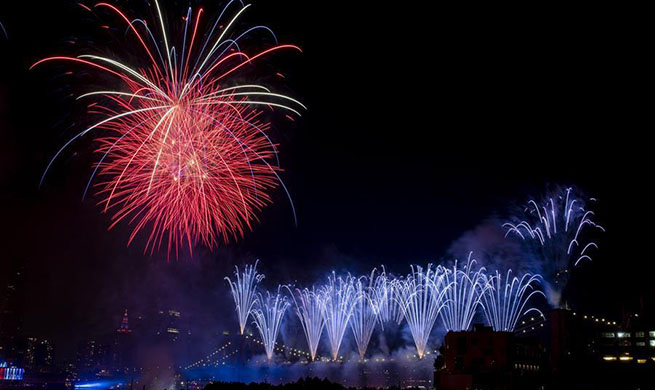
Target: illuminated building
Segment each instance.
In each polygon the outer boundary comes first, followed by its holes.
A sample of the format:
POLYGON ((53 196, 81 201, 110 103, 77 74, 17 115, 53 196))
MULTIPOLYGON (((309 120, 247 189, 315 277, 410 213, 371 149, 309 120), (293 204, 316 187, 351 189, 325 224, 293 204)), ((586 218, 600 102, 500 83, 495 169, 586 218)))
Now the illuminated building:
POLYGON ((17 382, 23 380, 24 373, 24 369, 10 365, 4 361, 0 361, 0 383, 5 382, 17 382))
POLYGON ((52 344, 49 340, 45 339, 40 340, 35 337, 28 337, 26 340, 23 360, 25 367, 33 371, 46 372, 51 370, 54 365, 54 348, 52 344))
POLYGON ((649 326, 641 321, 640 315, 634 314, 627 318, 623 326, 617 329, 611 329, 601 332, 597 338, 598 342, 598 352, 606 366, 615 367, 617 362, 621 366, 626 366, 631 365, 639 367, 648 367, 648 369, 655 369, 655 325, 649 326))
POLYGON ((34 337, 28 337, 26 341, 26 346, 24 356, 24 363, 26 367, 31 368, 36 367, 36 351, 38 344, 38 339, 34 337))
POLYGON ((184 334, 180 328, 180 323, 182 318, 182 314, 179 310, 170 309, 168 310, 158 310, 158 320, 159 322, 157 334, 161 338, 171 342, 175 342, 181 338, 184 334))
POLYGON ((80 343, 78 346, 77 354, 76 358, 77 362, 77 366, 79 370, 83 370, 88 369, 95 367, 96 363, 97 353, 96 342, 93 338, 80 343))
POLYGON ((118 371, 129 371, 133 366, 134 339, 132 334, 132 330, 129 326, 129 318, 127 309, 125 309, 119 328, 117 328, 114 338, 112 366, 109 368, 118 371))
POLYGON ((117 330, 118 333, 128 334, 132 332, 130 328, 129 327, 129 323, 128 312, 126 308, 120 325, 120 326, 117 330))

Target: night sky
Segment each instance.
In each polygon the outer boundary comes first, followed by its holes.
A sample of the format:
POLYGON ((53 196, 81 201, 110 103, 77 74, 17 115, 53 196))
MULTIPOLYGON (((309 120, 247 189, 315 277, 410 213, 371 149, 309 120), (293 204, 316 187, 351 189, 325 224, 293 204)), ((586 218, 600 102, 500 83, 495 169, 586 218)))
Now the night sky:
MULTIPOLYGON (((299 44, 305 53, 278 55, 263 68, 284 73, 283 91, 305 102, 309 109, 297 122, 277 121, 270 134, 281 146, 282 177, 291 192, 298 215, 297 227, 283 192, 279 190, 251 234, 211 252, 199 247, 193 258, 166 259, 165 251, 145 256, 143 236, 126 248, 130 228, 125 223, 108 232, 109 219, 91 199, 80 201, 94 158, 89 140, 74 144, 55 164, 42 189, 38 187, 41 174, 54 152, 83 126, 82 105, 67 96, 92 89, 83 84, 91 78, 64 76, 64 65, 27 71, 32 62, 51 54, 122 50, 123 32, 102 32, 74 2, 61 0, 41 4, 1 1, 0 19, 8 30, 9 40, 0 39, 0 259, 4 270, 21 263, 25 271, 24 322, 27 333, 53 338, 61 347, 78 336, 117 327, 124 307, 138 311, 144 306, 175 307, 198 316, 222 310, 230 305, 222 277, 236 265, 259 258, 270 285, 297 280, 311 282, 329 270, 365 272, 382 262, 394 271, 405 272, 409 264, 442 260, 453 241, 485 220, 553 184, 574 185, 599 200, 597 220, 607 228, 595 260, 576 275, 577 305, 619 319, 622 309, 634 310, 655 291, 648 272, 655 270, 648 245, 651 174, 645 173, 652 143, 644 133, 650 127, 638 119, 645 110, 639 24, 625 26, 621 13, 606 9, 523 9, 425 8, 419 3, 368 6, 342 2, 280 0, 256 2, 243 23, 263 23, 275 30, 281 42, 299 44), (75 47, 66 43, 71 37, 94 39, 75 47)), ((185 2, 164 2, 169 13, 183 14, 185 2)), ((141 2, 133 1, 125 9, 143 10, 141 2)), ((105 14, 103 20, 110 25, 117 22, 105 14)))

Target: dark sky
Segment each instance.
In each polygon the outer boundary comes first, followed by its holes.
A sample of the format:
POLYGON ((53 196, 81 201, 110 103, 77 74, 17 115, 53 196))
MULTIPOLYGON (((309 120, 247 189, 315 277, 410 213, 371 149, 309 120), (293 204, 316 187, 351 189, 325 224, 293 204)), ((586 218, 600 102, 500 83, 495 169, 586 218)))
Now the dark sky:
MULTIPOLYGON (((117 326, 122 308, 140 305, 181 306, 193 300, 199 309, 227 305, 222 277, 233 265, 259 257, 273 281, 314 278, 333 268, 361 272, 381 262, 403 273, 409 263, 440 260, 453 241, 491 215, 555 182, 575 186, 602 201, 598 218, 607 228, 598 258, 580 277, 581 304, 617 317, 624 304, 634 307, 640 296, 654 293, 648 275, 654 268, 641 225, 647 220, 650 182, 646 167, 652 143, 643 132, 650 127, 639 120, 648 107, 643 95, 644 70, 640 23, 627 23, 623 11, 591 8, 478 9, 473 7, 427 9, 419 2, 371 6, 342 2, 287 0, 257 2, 243 23, 263 23, 274 29, 281 41, 300 45, 305 53, 277 57, 270 63, 287 76, 284 88, 310 108, 296 124, 278 123, 271 133, 282 145, 281 164, 298 213, 298 226, 294 225, 290 208, 281 190, 275 194, 275 203, 263 213, 260 224, 240 242, 167 262, 165 254, 142 255, 143 240, 126 247, 129 227, 122 225, 108 232, 109 219, 90 200, 80 202, 93 159, 88 142, 76 144, 56 162, 42 189, 37 184, 50 156, 83 124, 78 117, 82 108, 67 95, 86 89, 63 74, 63 66, 27 71, 33 62, 47 55, 95 49, 106 54, 121 49, 122 34, 102 33, 72 1, 0 2, 0 19, 8 30, 9 40, 0 39, 0 200, 2 265, 21 263, 25 268, 25 331, 54 338, 61 344, 78 334, 117 326), (75 48, 65 42, 72 37, 94 39, 75 48)), ((181 12, 184 3, 163 1, 168 12, 181 12)), ((124 8, 142 10, 141 4, 124 8)))

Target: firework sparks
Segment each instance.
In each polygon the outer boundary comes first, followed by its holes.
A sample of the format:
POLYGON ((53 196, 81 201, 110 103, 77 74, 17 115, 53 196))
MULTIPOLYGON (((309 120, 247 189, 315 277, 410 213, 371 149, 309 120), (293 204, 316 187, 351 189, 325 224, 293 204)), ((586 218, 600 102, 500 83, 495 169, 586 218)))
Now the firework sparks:
POLYGON ((387 274, 383 266, 381 274, 374 268, 369 275, 354 277, 350 274, 338 276, 334 271, 328 275, 326 283, 303 289, 284 286, 291 295, 288 299, 280 297, 280 286, 277 295, 269 294, 266 299, 255 291, 263 276, 256 272, 257 263, 246 267, 242 273, 236 268, 234 281, 226 278, 230 285, 238 314, 241 334, 249 315, 254 317, 269 359, 272 355, 277 335, 287 304, 294 307, 295 317, 299 318, 309 350, 308 355, 312 361, 316 360, 318 347, 324 330, 327 335, 328 347, 333 361, 341 361, 340 350, 347 327, 351 329, 360 359, 364 359, 377 323, 383 324, 385 316, 389 322, 396 323, 398 318, 405 319, 417 351, 417 357, 421 359, 428 353, 428 343, 436 321, 440 316, 446 331, 467 331, 476 314, 483 315, 495 331, 515 331, 516 325, 522 316, 534 311, 544 316, 533 304, 535 297, 544 294, 539 287, 543 279, 538 274, 526 273, 519 277, 512 277, 512 270, 507 271, 505 279, 496 271, 494 275, 488 275, 485 267, 479 267, 470 253, 466 262, 461 264, 455 261, 453 267, 435 266, 429 264, 424 268, 412 265, 409 275, 397 277, 387 274))
POLYGON ((126 25, 142 49, 142 57, 149 61, 146 66, 127 64, 111 58, 96 55, 60 56, 45 58, 32 66, 51 61, 67 61, 88 66, 118 78, 124 87, 120 90, 100 90, 84 94, 79 98, 95 98, 89 111, 102 119, 71 138, 55 155, 44 172, 44 178, 56 158, 74 141, 91 132, 102 131, 96 151, 100 157, 87 186, 87 190, 97 175, 95 186, 100 197, 103 211, 113 213, 110 228, 124 220, 133 225, 130 243, 140 231, 150 230, 145 249, 152 252, 165 244, 169 254, 186 245, 192 254, 193 247, 200 243, 211 248, 223 242, 239 238, 252 227, 260 210, 271 202, 270 192, 279 185, 286 189, 278 174, 277 149, 267 134, 269 123, 263 121, 261 108, 278 109, 296 115, 305 107, 295 99, 273 92, 265 86, 253 84, 236 84, 228 77, 246 66, 251 66, 261 57, 284 49, 301 50, 295 46, 278 44, 262 51, 248 54, 240 49, 238 40, 255 30, 271 31, 263 26, 253 27, 232 39, 234 24, 250 5, 242 6, 230 20, 221 21, 234 2, 228 3, 203 42, 198 42, 203 10, 187 10, 180 50, 171 45, 159 2, 155 0, 157 28, 152 30, 140 19, 130 20, 121 10, 108 3, 97 3, 95 9, 107 9, 126 25))
POLYGON ((424 273, 422 266, 411 266, 412 271, 405 280, 400 281, 398 291, 397 298, 404 316, 407 322, 415 344, 419 358, 423 358, 427 350, 428 339, 438 316, 445 304, 445 294, 449 288, 445 278, 446 270, 438 265, 434 270, 429 263, 424 273))
POLYGON ((497 271, 489 280, 489 287, 483 295, 483 311, 488 323, 492 326, 495 331, 513 332, 520 318, 527 313, 534 311, 543 317, 543 313, 538 309, 534 307, 528 307, 528 302, 538 295, 545 296, 542 291, 538 290, 536 286, 541 283, 541 276, 527 273, 520 277, 511 277, 511 268, 507 273, 504 283, 503 284, 502 275, 497 271))
POLYGON ((444 308, 441 312, 441 316, 444 326, 447 331, 467 331, 476 313, 484 292, 487 287, 485 273, 485 268, 483 267, 474 272, 473 270, 476 265, 476 260, 472 258, 472 253, 469 253, 467 263, 461 268, 458 267, 458 263, 456 260, 452 270, 446 270, 444 275, 445 280, 449 287, 446 291, 446 300, 444 308))
POLYGON ((354 338, 361 358, 364 359, 365 354, 377 321, 377 317, 374 303, 371 295, 374 290, 373 281, 375 280, 372 274, 370 278, 360 277, 355 283, 355 296, 356 296, 350 323, 354 338))
POLYGON ((398 289, 398 284, 397 280, 386 273, 386 269, 382 265, 382 272, 375 277, 375 281, 372 292, 374 306, 382 327, 384 327, 384 323, 394 322, 400 324, 403 319, 402 310, 401 310, 397 299, 393 299, 398 289))
POLYGON ((5 38, 5 39, 9 39, 7 31, 1 21, 0 23, 0 32, 1 30, 3 34, 5 38))
POLYGON ((321 291, 323 300, 322 311, 333 360, 337 360, 339 349, 353 312, 356 296, 353 277, 349 275, 344 278, 337 277, 334 273, 328 277, 328 282, 321 291))
POLYGON ((229 283, 231 291, 235 304, 235 310, 237 313, 239 325, 239 333, 243 335, 249 316, 257 299, 256 289, 258 284, 262 281, 265 275, 257 273, 256 269, 258 261, 253 265, 246 265, 242 274, 235 265, 234 282, 228 276, 224 279, 229 283))
POLYGON ((325 326, 325 320, 322 313, 323 305, 322 296, 313 288, 310 290, 306 288, 301 290, 297 288, 295 294, 290 290, 292 296, 294 301, 296 314, 302 326, 308 345, 312 362, 316 358, 316 354, 321 335, 325 326))
POLYGON ((260 335, 268 360, 272 360, 276 341, 284 315, 290 304, 285 296, 280 294, 281 287, 278 287, 276 295, 267 291, 265 299, 261 293, 256 301, 255 307, 252 311, 253 321, 260 335))
POLYGON ((593 220, 595 214, 588 206, 596 201, 592 197, 587 203, 573 191, 570 187, 545 197, 541 202, 530 200, 522 212, 515 216, 502 225, 507 229, 506 236, 514 235, 520 238, 533 257, 539 262, 542 269, 542 275, 552 279, 552 283, 546 283, 550 303, 555 306, 559 306, 561 298, 561 293, 567 281, 570 270, 584 260, 591 260, 591 252, 599 248, 595 242, 588 240, 591 232, 595 230, 604 232, 604 228, 593 220))

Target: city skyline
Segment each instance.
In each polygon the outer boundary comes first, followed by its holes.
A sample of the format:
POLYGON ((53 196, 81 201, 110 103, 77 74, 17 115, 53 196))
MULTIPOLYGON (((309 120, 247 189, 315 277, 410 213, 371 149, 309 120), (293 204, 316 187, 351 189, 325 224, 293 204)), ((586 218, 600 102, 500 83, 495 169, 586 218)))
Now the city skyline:
MULTIPOLYGON (((0 4, 0 214, 3 220, 0 247, 0 347, 0 362, 19 355, 25 367, 83 365, 77 358, 91 340, 116 369, 132 358, 128 365, 185 366, 238 339, 232 292, 224 278, 259 260, 262 299, 279 287, 322 289, 330 276, 361 278, 381 269, 404 280, 416 267, 431 264, 453 271, 453 262, 466 263, 470 252, 486 270, 483 276, 539 274, 546 299, 537 306, 546 317, 559 308, 618 323, 614 332, 632 332, 635 313, 649 327, 655 307, 654 263, 648 260, 647 242, 649 142, 639 133, 644 105, 638 93, 646 66, 639 58, 643 23, 621 24, 621 16, 602 6, 519 10, 442 5, 429 12, 421 5, 318 4, 297 0, 241 2, 115 1, 96 7, 92 1, 60 0, 38 4, 10 1, 0 4), (106 146, 123 138, 74 137, 97 123, 94 103, 76 97, 109 89, 132 93, 118 108, 154 97, 140 94, 143 86, 162 92, 155 99, 187 97, 181 78, 194 83, 185 55, 198 58, 195 65, 210 65, 214 42, 229 25, 232 40, 252 28, 263 35, 247 36, 236 52, 215 52, 233 59, 279 47, 291 50, 242 69, 239 62, 224 86, 246 86, 247 99, 262 98, 263 112, 237 110, 240 126, 213 98, 226 91, 199 83, 189 104, 213 104, 209 110, 176 117, 163 113, 160 122, 180 131, 174 137, 203 138, 215 125, 202 116, 222 112, 221 120, 256 141, 252 155, 233 134, 211 133, 222 153, 206 153, 200 168, 185 145, 176 153, 168 137, 149 147, 142 163, 148 173, 130 169, 131 161, 95 168, 99 158, 123 161, 106 146), (160 200, 174 195, 173 181, 190 176, 193 192, 223 163, 239 173, 213 178, 215 207, 205 207, 201 198, 185 197, 183 206, 122 195, 150 192, 153 182, 160 200), (138 84, 122 84, 115 74, 103 75, 78 65, 57 63, 48 57, 81 55, 115 58, 143 72, 138 84), (580 200, 576 227, 602 227, 588 236, 560 237, 531 230, 547 217, 542 229, 562 229, 556 218, 572 210, 567 188, 580 200), (116 199, 137 200, 120 212, 108 205, 123 176, 120 170, 129 171, 130 182, 116 199), (115 9, 139 20, 148 43, 142 44, 115 9), (213 22, 228 7, 225 16, 239 15, 234 24, 213 22), (168 182, 155 175, 164 164, 173 175, 168 182), (118 331, 127 312, 130 333, 118 331), (191 31, 200 19, 195 51, 191 31), (137 344, 118 347, 120 336, 137 344), (130 208, 146 206, 149 218, 130 208), (99 170, 100 181, 88 181, 99 170)), ((349 358, 363 346, 360 337, 372 337, 370 355, 391 356, 419 346, 417 330, 402 323, 396 332, 361 329, 357 344, 347 329, 344 341, 349 358)), ((290 348, 307 351, 297 319, 293 297, 280 289, 289 302, 279 336, 290 348)), ((447 341, 441 320, 428 332, 428 351, 447 341)), ((451 330, 472 330, 488 313, 481 311, 457 326, 451 330)), ((265 351, 250 339, 248 357, 232 356, 242 362, 265 351)), ((329 355, 325 331, 318 345, 318 356, 329 355)), ((249 310, 244 313, 250 333, 258 335, 249 310)), ((576 330, 578 320, 553 314, 576 330)), ((140 123, 125 122, 119 131, 129 132, 140 123)), ((582 327, 591 333, 603 340, 601 329, 582 327)), ((127 150, 140 150, 138 137, 127 150)), ((171 102, 170 112, 186 105, 171 102)))

